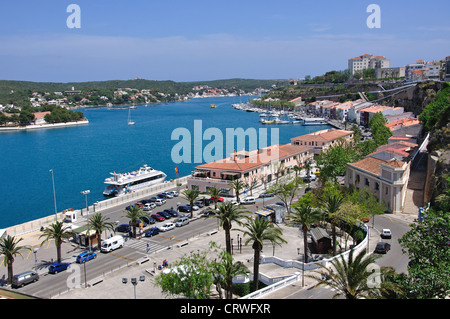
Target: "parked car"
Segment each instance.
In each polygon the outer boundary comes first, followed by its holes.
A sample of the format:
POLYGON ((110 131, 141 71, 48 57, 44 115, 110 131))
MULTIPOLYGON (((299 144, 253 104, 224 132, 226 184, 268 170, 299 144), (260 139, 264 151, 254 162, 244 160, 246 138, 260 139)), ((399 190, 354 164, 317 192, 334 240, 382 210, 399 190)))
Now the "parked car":
POLYGON ((155 201, 159 198, 155 196, 152 197, 148 200, 151 202, 157 202, 155 201))
POLYGON ((200 202, 204 205, 202 206, 208 206, 214 203, 214 201, 209 198, 202 198, 198 200, 195 202, 200 202))
POLYGON ((244 198, 241 202, 241 204, 245 205, 248 204, 254 204, 256 203, 256 199, 253 197, 249 197, 251 196, 244 198))
POLYGON ((178 218, 176 222, 175 221, 175 226, 177 227, 181 227, 185 225, 189 224, 189 218, 187 216, 183 216, 179 218, 178 218))
POLYGON ((159 199, 156 199, 155 203, 157 206, 161 206, 166 203, 166 200, 161 198, 157 198, 159 199))
POLYGON ((317 178, 315 174, 310 174, 309 179, 308 176, 306 176, 303 178, 303 182, 308 182, 315 181, 317 178))
POLYGON ((166 209, 163 211, 169 214, 173 217, 178 217, 178 213, 174 210, 172 209, 166 209))
POLYGON ((187 212, 187 213, 191 212, 191 210, 189 206, 185 205, 183 206, 179 206, 178 208, 178 212, 187 212))
POLYGON ((143 208, 144 211, 149 211, 155 208, 156 206, 156 204, 154 203, 146 203, 143 208))
POLYGON ((380 233, 381 238, 386 239, 391 239, 392 236, 391 231, 390 229, 382 229, 381 234, 380 233))
MULTIPOLYGON (((217 202, 222 202, 225 200, 221 197, 218 197, 217 200, 217 202)), ((216 198, 215 197, 211 197, 210 200, 214 201, 216 198)))
POLYGON ((216 212, 212 210, 207 210, 209 211, 204 211, 202 215, 202 216, 207 217, 216 215, 216 212))
POLYGON ((26 272, 14 275, 12 281, 12 287, 14 288, 18 288, 30 283, 34 282, 39 280, 39 274, 33 271, 26 271, 26 272))
MULTIPOLYGON (((199 210, 199 207, 195 205, 193 207, 192 205, 192 210, 195 211, 199 210)), ((188 205, 184 205, 190 208, 190 204, 186 204, 188 205)))
POLYGON ((167 198, 172 198, 175 196, 169 192, 163 192, 162 195, 163 195, 167 198))
POLYGON ((145 233, 145 237, 151 237, 156 235, 160 233, 160 229, 156 227, 152 227, 154 228, 151 228, 147 231, 145 233))
POLYGON ((173 216, 171 214, 165 211, 160 211, 162 212, 158 212, 157 214, 164 217, 165 219, 169 219, 173 216))
POLYGON ((377 243, 375 250, 376 253, 383 253, 385 254, 390 250, 391 246, 389 243, 382 242, 378 242, 380 243, 377 243))
POLYGON ((194 205, 199 207, 200 208, 204 207, 205 205, 203 201, 199 200, 198 200, 194 202, 194 205))
POLYGON ((96 258, 97 257, 96 253, 92 252, 83 252, 77 256, 76 261, 78 263, 84 263, 91 260, 96 258))
POLYGON ((176 191, 171 191, 168 193, 171 193, 174 197, 178 197, 179 195, 180 194, 176 191))
POLYGON ((49 273, 51 274, 55 274, 59 272, 61 272, 67 270, 70 265, 70 263, 60 263, 56 262, 56 263, 51 264, 49 268, 49 273))
POLYGON ((144 203, 140 202, 137 202, 135 205, 141 208, 144 206, 144 203))
POLYGON ((175 228, 175 224, 171 222, 167 223, 165 223, 165 224, 161 226, 160 230, 164 232, 171 230, 175 228))
POLYGON ((152 218, 144 216, 141 217, 141 218, 145 225, 145 226, 149 224, 154 224, 155 222, 156 221, 152 218))
POLYGON ((272 193, 264 192, 266 193, 261 193, 259 196, 259 198, 270 198, 274 197, 274 194, 272 193))
POLYGON ((153 214, 149 217, 151 217, 157 221, 160 222, 165 220, 166 219, 162 216, 158 214, 153 214))
POLYGON ((126 210, 131 210, 131 208, 132 208, 136 205, 134 204, 128 206, 127 205, 126 210))
POLYGON ((118 226, 117 225, 116 230, 117 232, 121 232, 128 233, 130 230, 131 229, 129 224, 122 224, 118 226))

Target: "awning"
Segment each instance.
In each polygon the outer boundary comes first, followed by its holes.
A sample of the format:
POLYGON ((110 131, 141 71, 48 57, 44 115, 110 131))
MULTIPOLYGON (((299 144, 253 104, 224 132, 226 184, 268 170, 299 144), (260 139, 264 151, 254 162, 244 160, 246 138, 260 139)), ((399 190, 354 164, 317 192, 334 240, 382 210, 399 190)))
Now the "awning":
POLYGON ((272 210, 266 209, 262 209, 257 211, 254 213, 264 217, 271 216, 269 215, 274 214, 274 211, 272 210))

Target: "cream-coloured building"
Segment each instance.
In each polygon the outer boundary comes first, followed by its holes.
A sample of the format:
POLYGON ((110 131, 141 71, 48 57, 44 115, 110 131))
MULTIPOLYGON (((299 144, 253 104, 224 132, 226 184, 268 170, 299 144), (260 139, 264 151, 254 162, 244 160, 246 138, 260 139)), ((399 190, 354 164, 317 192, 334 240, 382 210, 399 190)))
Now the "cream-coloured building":
POLYGON ((234 191, 230 186, 231 182, 237 179, 242 181, 247 184, 253 183, 257 186, 270 182, 284 173, 289 173, 296 165, 301 166, 308 160, 313 159, 313 151, 310 147, 288 144, 284 145, 273 145, 259 150, 234 152, 227 158, 213 162, 200 165, 192 173, 187 179, 188 188, 197 190, 203 193, 207 193, 210 188, 216 188, 222 191, 222 194, 226 196, 235 196, 234 191))
POLYGON ((350 141, 353 137, 354 133, 353 131, 340 130, 334 129, 326 129, 323 130, 300 136, 291 139, 291 144, 296 145, 307 147, 311 147, 314 149, 314 153, 318 154, 322 151, 328 149, 330 146, 335 144, 338 140, 342 139, 346 141, 350 141))
POLYGON ((348 62, 348 68, 352 75, 359 71, 366 69, 379 69, 390 68, 390 60, 386 59, 386 57, 382 56, 375 56, 368 54, 363 54, 363 55, 349 59, 348 62))

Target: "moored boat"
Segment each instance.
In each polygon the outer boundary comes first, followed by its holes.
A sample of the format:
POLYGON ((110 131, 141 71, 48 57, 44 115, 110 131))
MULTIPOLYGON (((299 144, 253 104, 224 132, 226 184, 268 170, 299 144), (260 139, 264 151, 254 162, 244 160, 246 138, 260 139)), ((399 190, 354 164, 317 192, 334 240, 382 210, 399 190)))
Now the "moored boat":
POLYGON ((107 186, 103 192, 103 195, 108 196, 120 196, 125 194, 129 192, 135 191, 140 189, 158 184, 163 182, 167 176, 164 172, 154 169, 144 164, 139 170, 127 173, 110 173, 113 177, 106 178, 104 182, 107 186))

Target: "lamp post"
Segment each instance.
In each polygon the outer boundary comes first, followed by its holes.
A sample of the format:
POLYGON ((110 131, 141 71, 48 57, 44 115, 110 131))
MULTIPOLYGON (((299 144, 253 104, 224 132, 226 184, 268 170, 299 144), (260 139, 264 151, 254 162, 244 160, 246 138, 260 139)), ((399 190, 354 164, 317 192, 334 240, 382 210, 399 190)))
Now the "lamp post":
POLYGON ((51 172, 52 176, 53 193, 54 200, 55 214, 55 221, 57 221, 57 213, 56 198, 55 187, 54 178, 53 169, 48 170, 51 172))
MULTIPOLYGON (((89 209, 87 201, 87 196, 90 192, 90 190, 85 190, 80 193, 83 195, 85 195, 86 207, 87 214, 86 217, 87 222, 89 221, 88 217, 89 213, 89 209)), ((90 236, 89 231, 87 232, 88 240, 89 251, 91 251, 90 236)))
MULTIPOLYGON (((134 299, 137 299, 136 294, 136 287, 138 283, 137 279, 135 278, 131 278, 131 282, 134 287, 134 299)), ((123 284, 127 284, 128 283, 128 279, 126 278, 122 278, 122 282, 123 284)), ((139 279, 139 281, 144 282, 145 280, 145 276, 140 276, 139 279)))

